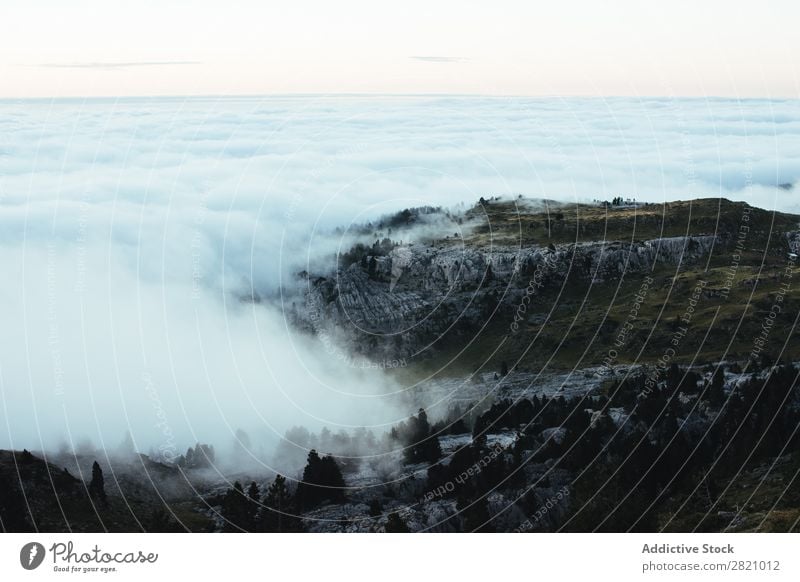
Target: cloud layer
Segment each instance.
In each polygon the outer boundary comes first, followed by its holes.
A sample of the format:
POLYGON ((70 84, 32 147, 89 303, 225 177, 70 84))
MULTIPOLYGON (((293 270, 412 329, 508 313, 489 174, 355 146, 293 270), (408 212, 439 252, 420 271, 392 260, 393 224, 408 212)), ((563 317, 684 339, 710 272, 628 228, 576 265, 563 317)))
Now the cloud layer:
POLYGON ((0 386, 6 427, 0 425, 0 446, 30 447, 59 438, 118 441, 127 426, 142 449, 164 443, 162 416, 180 445, 196 440, 225 441, 238 427, 274 436, 294 424, 370 425, 395 421, 402 412, 378 403, 381 392, 396 390, 377 374, 350 368, 309 340, 290 335, 281 313, 237 300, 251 289, 275 294, 292 286, 292 275, 339 244, 331 230, 409 206, 452 205, 490 195, 517 195, 578 201, 621 196, 653 201, 722 196, 768 208, 800 212, 797 191, 777 187, 797 182, 800 171, 800 109, 796 101, 463 98, 457 97, 297 97, 263 98, 28 101, 0 101, 0 255, 6 274, 0 290, 0 386))

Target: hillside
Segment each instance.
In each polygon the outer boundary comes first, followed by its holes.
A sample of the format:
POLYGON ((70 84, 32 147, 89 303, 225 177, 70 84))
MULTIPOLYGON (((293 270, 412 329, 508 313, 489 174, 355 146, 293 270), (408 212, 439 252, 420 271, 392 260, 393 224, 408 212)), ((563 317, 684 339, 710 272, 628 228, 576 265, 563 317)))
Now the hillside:
MULTIPOLYGON (((500 370, 503 361, 513 369, 592 367, 605 359, 636 304, 636 318, 625 331, 624 349, 616 349, 618 363, 653 363, 668 346, 697 284, 703 287, 675 362, 746 361, 756 335, 788 276, 790 245, 800 240, 800 218, 721 199, 706 199, 660 205, 575 205, 525 201, 483 201, 457 218, 462 232, 447 231, 407 244, 375 245, 357 260, 339 261, 336 271, 310 274, 305 308, 295 314, 298 325, 315 333, 323 329, 348 339, 351 347, 375 362, 404 361, 400 374, 406 379, 430 374, 457 376, 483 370, 500 370)), ((782 297, 784 309, 774 321, 769 352, 775 357, 785 350, 797 352, 798 339, 791 314, 799 311, 798 295, 792 286, 782 297)), ((395 225, 392 237, 405 236, 395 225)))
POLYGON ((360 228, 362 240, 332 259, 329 270, 299 275, 306 297, 290 314, 296 327, 378 367, 402 386, 392 402, 408 411, 407 418, 383 430, 291 427, 264 464, 244 466, 235 452, 220 460, 212 445, 198 444, 176 459, 160 462, 141 454, 0 452, 0 517, 4 530, 83 531, 441 532, 644 531, 797 531, 800 520, 800 406, 797 319, 800 309, 795 270, 800 218, 722 200, 700 200, 663 205, 576 205, 491 199, 459 212, 410 209, 360 228), (90 494, 93 464, 97 459, 105 472, 106 502, 90 494))
POLYGON ((133 455, 126 459, 116 456, 112 459, 100 451, 91 456, 67 454, 34 454, 28 451, 0 451, 0 531, 77 532, 109 531, 113 532, 209 530, 211 521, 200 513, 205 508, 201 500, 193 495, 195 488, 178 468, 153 461, 145 455, 133 455), (90 493, 93 459, 99 459, 105 470, 105 501, 90 493))

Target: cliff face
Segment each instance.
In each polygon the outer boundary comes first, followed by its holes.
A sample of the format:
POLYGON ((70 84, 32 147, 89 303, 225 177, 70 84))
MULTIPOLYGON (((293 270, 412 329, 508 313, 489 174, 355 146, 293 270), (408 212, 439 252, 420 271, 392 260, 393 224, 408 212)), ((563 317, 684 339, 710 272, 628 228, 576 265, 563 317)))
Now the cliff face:
MULTIPOLYGON (((421 356, 450 339, 465 337, 479 329, 488 318, 508 316, 525 296, 543 289, 560 287, 567 279, 589 285, 602 285, 618 281, 620 277, 649 273, 654 266, 696 264, 711 252, 718 238, 710 235, 663 238, 632 243, 610 242, 589 242, 520 248, 500 247, 413 244, 395 248, 385 256, 375 256, 313 279, 305 298, 305 308, 296 312, 296 323, 314 332, 334 334, 350 348, 374 361, 421 356)), ((537 317, 535 308, 527 311, 526 317, 537 317)))

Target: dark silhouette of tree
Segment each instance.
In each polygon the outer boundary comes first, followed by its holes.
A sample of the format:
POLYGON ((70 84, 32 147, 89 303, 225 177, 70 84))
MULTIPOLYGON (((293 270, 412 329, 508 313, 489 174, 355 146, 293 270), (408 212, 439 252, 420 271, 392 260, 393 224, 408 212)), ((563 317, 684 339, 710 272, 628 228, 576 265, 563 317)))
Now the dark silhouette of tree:
POLYGON ((260 491, 257 484, 254 480, 247 489, 247 500, 244 529, 248 531, 255 531, 260 504, 260 491))
POLYGON ((304 509, 313 508, 326 501, 334 502, 341 502, 344 498, 344 489, 345 483, 338 465, 332 456, 326 456, 321 458, 315 450, 311 450, 308 455, 307 464, 304 470, 302 480, 298 486, 296 493, 296 500, 299 508, 304 509))
POLYGON ((107 501, 106 493, 104 487, 104 478, 102 470, 97 461, 94 461, 92 468, 92 477, 89 486, 89 492, 91 497, 97 499, 105 505, 107 501))
POLYGON ((260 497, 260 491, 257 484, 254 480, 250 485, 248 489, 247 496, 251 501, 258 502, 260 497))
POLYGON ((236 481, 232 489, 228 490, 223 500, 221 515, 227 521, 223 527, 223 531, 230 532, 235 532, 248 531, 248 527, 251 526, 250 519, 250 509, 251 503, 245 494, 242 486, 240 482, 236 481))
POLYGON ((197 469, 210 467, 215 462, 215 452, 213 446, 199 443, 198 442, 194 448, 188 447, 186 454, 181 456, 178 460, 178 465, 183 468, 188 469, 197 469))
POLYGON ((437 461, 441 456, 441 449, 438 437, 432 433, 425 410, 420 408, 416 417, 412 416, 409 420, 408 435, 408 439, 404 453, 406 462, 411 463, 429 462, 430 463, 437 461))
POLYGON ((714 404, 721 404, 724 400, 725 396, 724 391, 724 370, 722 366, 719 366, 715 371, 712 378, 711 384, 708 390, 708 400, 714 404))
POLYGON ((385 528, 385 533, 411 533, 406 523, 402 520, 397 512, 393 512, 389 514, 385 528))
POLYGON ((278 474, 268 489, 263 502, 263 507, 260 514, 258 524, 258 530, 273 533, 286 533, 301 532, 305 530, 301 518, 296 515, 297 508, 293 498, 286 484, 286 478, 278 474))
POLYGON ((487 436, 487 429, 489 420, 487 414, 477 416, 473 424, 472 437, 473 445, 479 448, 486 446, 487 436))
POLYGON ((678 389, 681 379, 683 375, 679 367, 674 363, 672 363, 667 370, 666 378, 667 392, 672 393, 678 389))
POLYGON ((200 468, 209 467, 215 462, 215 452, 213 446, 198 443, 195 447, 195 456, 194 454, 195 467, 200 468))

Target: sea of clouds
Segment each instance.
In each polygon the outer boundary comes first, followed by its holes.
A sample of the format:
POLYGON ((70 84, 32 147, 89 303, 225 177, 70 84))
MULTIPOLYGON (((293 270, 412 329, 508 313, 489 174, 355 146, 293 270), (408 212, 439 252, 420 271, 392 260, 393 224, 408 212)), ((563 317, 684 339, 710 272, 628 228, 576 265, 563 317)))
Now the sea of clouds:
POLYGON ((420 96, 416 97, 299 96, 256 98, 174 98, 0 102, 0 413, 0 447, 33 448, 83 442, 115 446, 129 429, 140 450, 205 442, 227 444, 239 427, 264 440, 274 439, 292 425, 344 427, 385 426, 410 412, 384 403, 380 395, 400 389, 378 371, 357 369, 309 338, 293 334, 280 310, 240 300, 254 291, 275 297, 290 294, 296 271, 325 259, 339 243, 333 229, 411 206, 471 204, 481 196, 522 196, 580 202, 621 196, 653 201, 722 196, 770 209, 800 212, 796 183, 800 174, 800 102, 791 100, 667 99, 540 99, 420 96))

